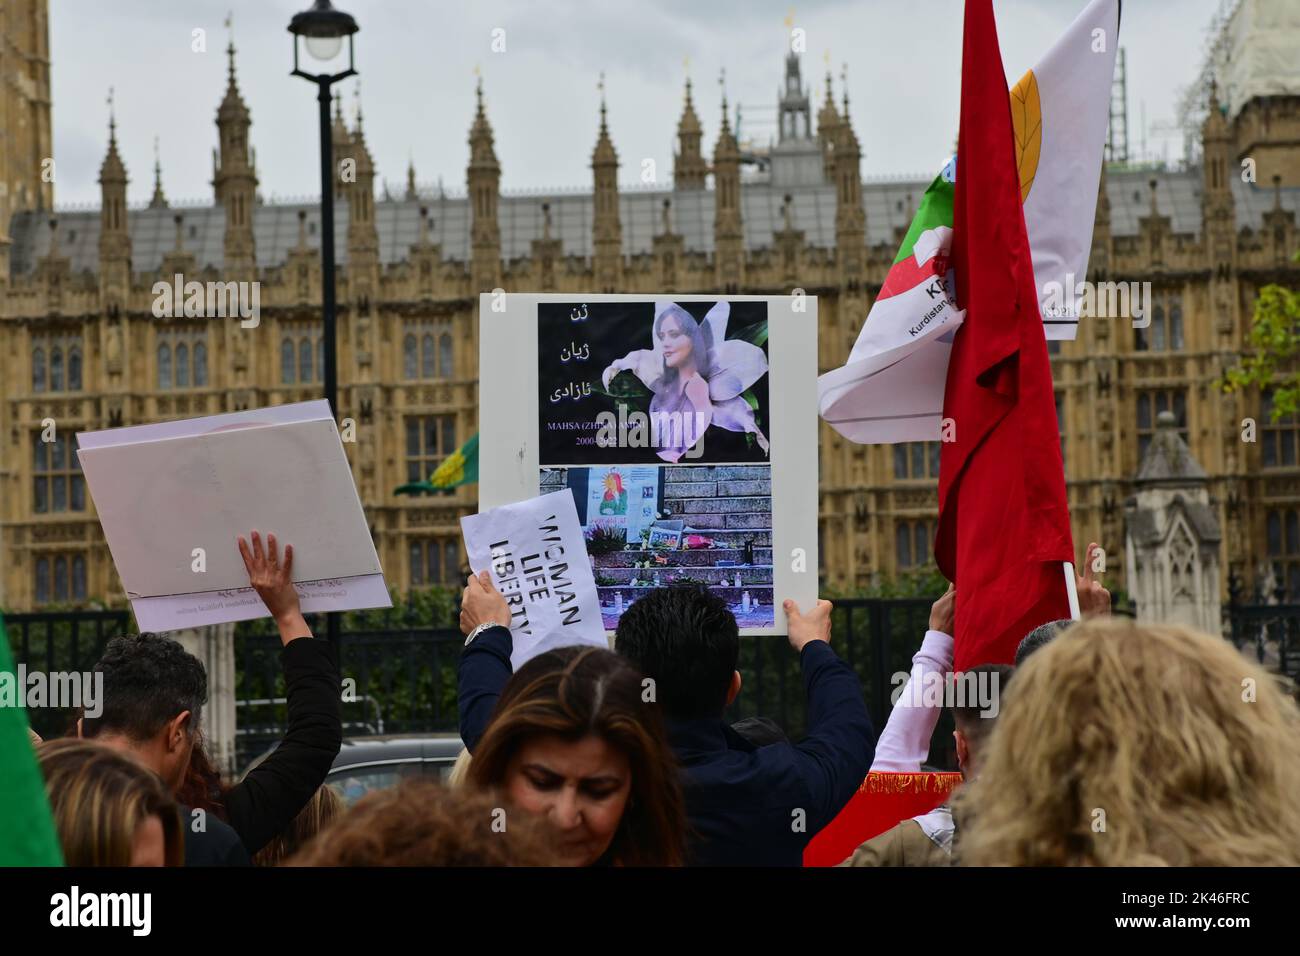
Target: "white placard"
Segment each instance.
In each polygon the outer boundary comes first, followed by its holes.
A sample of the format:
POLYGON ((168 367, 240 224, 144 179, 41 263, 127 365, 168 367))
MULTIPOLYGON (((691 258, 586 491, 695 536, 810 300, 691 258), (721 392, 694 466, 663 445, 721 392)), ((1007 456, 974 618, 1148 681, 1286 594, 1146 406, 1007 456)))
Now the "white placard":
POLYGON ((337 429, 325 401, 318 401, 194 419, 78 434, 78 455, 117 568, 142 630, 171 630, 268 616, 264 605, 251 588, 234 538, 255 528, 295 547, 294 579, 305 613, 392 606, 337 429))
MULTIPOLYGON (((817 299, 803 296, 486 294, 480 296, 480 508, 488 509, 567 486, 573 491, 595 569, 605 629, 612 631, 621 612, 648 589, 678 583, 704 584, 728 602, 745 634, 785 634, 787 625, 779 604, 789 597, 806 611, 816 602, 818 587, 817 299), (709 394, 708 404, 676 393, 672 410, 683 410, 684 440, 662 439, 657 447, 598 453, 594 423, 602 413, 650 414, 665 407, 660 379, 677 358, 661 337, 663 317, 675 306, 690 313, 694 346, 709 394), (639 550, 629 535, 645 535, 643 554, 617 555, 618 542, 595 540, 623 533, 626 551, 639 550), (659 530, 681 521, 677 548, 661 546, 673 537, 659 530), (743 343, 753 343, 759 323, 766 323, 759 356, 743 343), (646 468, 659 469, 657 482, 642 478, 646 468)), ((621 436, 630 431, 615 414, 621 436)))
POLYGON ((572 494, 565 490, 490 509, 461 519, 470 567, 476 574, 489 569, 495 586, 503 593, 511 609, 513 642, 512 664, 516 672, 525 661, 549 649, 582 644, 608 647, 594 582, 572 494))

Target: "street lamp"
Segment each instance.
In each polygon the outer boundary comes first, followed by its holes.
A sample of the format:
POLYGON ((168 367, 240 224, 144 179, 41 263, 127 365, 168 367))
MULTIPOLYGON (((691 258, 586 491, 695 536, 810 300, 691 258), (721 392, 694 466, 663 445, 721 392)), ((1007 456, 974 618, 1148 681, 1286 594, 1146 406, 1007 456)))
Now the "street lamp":
MULTIPOLYGON (((317 84, 319 106, 322 234, 323 323, 324 390, 333 418, 338 421, 336 309, 334 236, 332 136, 330 125, 331 85, 355 74, 353 37, 359 28, 351 15, 333 8, 329 0, 316 0, 311 9, 293 16, 288 29, 294 36, 293 76, 299 76, 317 84), (343 37, 347 37, 348 67, 340 72, 309 73, 299 68, 300 39, 310 58, 325 64, 340 55, 343 37)), ((339 636, 339 613, 333 612, 327 615, 327 638, 337 647, 339 636)))
POLYGON ((357 23, 351 15, 333 8, 329 0, 316 0, 311 9, 294 15, 287 30, 294 35, 294 55, 292 75, 301 77, 317 84, 319 105, 322 237, 324 392, 336 421, 338 417, 335 266, 334 241, 332 137, 330 125, 331 85, 355 74, 353 37, 358 30, 357 23), (304 46, 309 57, 324 64, 336 58, 341 51, 345 36, 347 40, 347 67, 340 72, 309 73, 299 67, 299 46, 304 46))

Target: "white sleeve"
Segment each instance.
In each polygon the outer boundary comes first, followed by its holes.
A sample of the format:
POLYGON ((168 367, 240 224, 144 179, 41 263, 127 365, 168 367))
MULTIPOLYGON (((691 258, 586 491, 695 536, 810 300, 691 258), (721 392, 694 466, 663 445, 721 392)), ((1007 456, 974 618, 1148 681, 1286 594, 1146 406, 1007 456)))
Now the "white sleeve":
POLYGON ((877 743, 871 771, 890 772, 919 772, 929 752, 930 741, 942 710, 942 694, 937 694, 937 705, 927 706, 927 702, 936 700, 936 693, 925 694, 928 687, 942 688, 953 661, 953 637, 938 631, 928 630, 919 649, 913 658, 909 680, 903 687, 877 743), (936 673, 939 677, 926 677, 936 673))

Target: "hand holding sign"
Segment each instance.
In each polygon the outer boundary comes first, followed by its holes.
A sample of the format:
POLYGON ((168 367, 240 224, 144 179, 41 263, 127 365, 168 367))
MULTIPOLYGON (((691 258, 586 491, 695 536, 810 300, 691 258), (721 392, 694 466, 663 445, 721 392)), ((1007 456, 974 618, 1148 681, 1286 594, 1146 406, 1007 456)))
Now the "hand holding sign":
POLYGON ((462 604, 459 621, 462 633, 468 635, 478 626, 491 623, 509 628, 511 623, 511 614, 505 598, 492 583, 490 572, 485 570, 469 577, 462 596, 462 604))
POLYGON ((1099 573, 1104 573, 1104 552, 1098 543, 1090 542, 1086 550, 1082 574, 1077 583, 1077 590, 1081 617, 1109 615, 1111 609, 1111 594, 1094 576, 1099 573))
POLYGON ((296 638, 313 636, 301 613, 299 597, 292 581, 293 545, 285 545, 283 565, 279 558, 277 541, 274 534, 269 534, 265 551, 258 530, 253 530, 250 535, 252 543, 251 548, 242 535, 237 538, 240 552, 252 586, 267 608, 279 628, 282 643, 286 645, 296 638))

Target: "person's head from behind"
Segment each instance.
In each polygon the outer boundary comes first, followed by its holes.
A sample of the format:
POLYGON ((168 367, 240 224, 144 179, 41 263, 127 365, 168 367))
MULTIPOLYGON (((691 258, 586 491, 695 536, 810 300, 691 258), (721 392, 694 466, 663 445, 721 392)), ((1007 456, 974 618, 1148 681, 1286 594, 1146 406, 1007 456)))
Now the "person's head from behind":
POLYGON ((509 808, 493 791, 443 787, 433 781, 411 778, 394 787, 372 791, 306 843, 304 847, 287 861, 288 866, 344 867, 393 866, 543 866, 555 863, 554 835, 545 821, 509 808))
POLYGON ((582 866, 604 861, 628 865, 674 865, 680 862, 685 819, 674 758, 668 745, 660 713, 643 699, 642 676, 623 658, 602 648, 568 647, 547 651, 529 660, 508 680, 467 772, 471 788, 499 790, 507 801, 524 811, 545 817, 560 834, 560 863, 582 866))
POLYGON ((1076 622, 1071 619, 1059 619, 1040 625, 1028 633, 1021 641, 1017 647, 1014 659, 1014 665, 1018 668, 1034 653, 1044 647, 1055 639, 1076 622))
POLYGON ((1149 865, 1204 866, 1300 864, 1300 712, 1272 677, 1222 639, 1175 626, 1141 625, 1120 619, 1098 618, 1075 625, 1018 669, 976 778, 961 798, 969 826, 963 838, 963 861, 975 865, 1149 865))
POLYGON ((100 743, 72 738, 63 738, 41 744, 36 750, 66 866, 180 866, 183 854, 183 833, 177 805, 156 774, 132 759, 100 743))
POLYGON ((329 784, 322 784, 310 800, 284 830, 253 856, 253 864, 260 866, 277 866, 302 848, 314 837, 335 823, 344 813, 345 805, 342 799, 329 784))
POLYGON ((206 674, 202 663, 175 641, 156 634, 144 633, 113 638, 94 669, 103 674, 102 712, 96 717, 83 717, 79 723, 81 735, 128 753, 161 776, 173 792, 184 782, 199 725, 201 709, 207 695, 206 674))
POLYGON ((686 720, 720 717, 739 692, 742 680, 736 668, 739 655, 739 630, 734 616, 723 600, 705 589, 689 587, 657 588, 631 605, 618 620, 614 648, 654 682, 655 698, 668 718, 686 720))
POLYGON ((982 664, 964 671, 954 679, 954 694, 951 709, 955 728, 953 733, 959 767, 966 778, 971 779, 978 773, 983 752, 1001 710, 1002 695, 1013 672, 1012 666, 999 664, 982 664))

